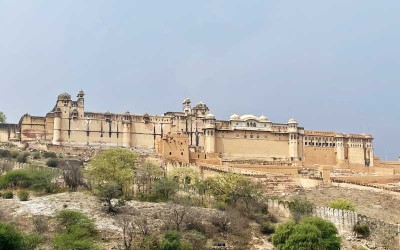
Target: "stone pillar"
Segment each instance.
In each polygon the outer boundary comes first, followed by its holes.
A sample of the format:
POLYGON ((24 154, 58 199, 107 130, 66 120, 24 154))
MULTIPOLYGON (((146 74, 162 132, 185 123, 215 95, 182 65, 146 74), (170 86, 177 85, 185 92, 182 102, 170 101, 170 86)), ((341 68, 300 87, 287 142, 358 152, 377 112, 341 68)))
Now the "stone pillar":
POLYGON ((130 130, 131 125, 130 122, 123 122, 123 139, 122 146, 126 148, 129 148, 131 145, 130 141, 131 137, 131 128, 130 130))

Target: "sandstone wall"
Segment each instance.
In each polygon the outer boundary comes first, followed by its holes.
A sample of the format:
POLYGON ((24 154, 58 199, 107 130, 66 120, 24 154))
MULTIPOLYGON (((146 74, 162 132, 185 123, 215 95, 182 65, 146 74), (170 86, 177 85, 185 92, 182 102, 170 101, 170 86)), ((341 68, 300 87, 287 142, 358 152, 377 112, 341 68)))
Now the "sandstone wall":
POLYGON ((304 149, 304 154, 303 159, 305 164, 312 164, 331 165, 336 165, 336 155, 335 148, 331 147, 323 147, 305 146, 304 149))
POLYGON ((0 124, 0 142, 9 142, 11 138, 12 139, 15 139, 17 135, 18 129, 18 125, 16 124, 0 124))
POLYGON ((278 158, 287 159, 289 156, 289 145, 288 147, 289 140, 287 134, 276 134, 267 132, 231 131, 221 131, 216 134, 216 153, 222 153, 224 158, 242 158, 267 159, 278 158))

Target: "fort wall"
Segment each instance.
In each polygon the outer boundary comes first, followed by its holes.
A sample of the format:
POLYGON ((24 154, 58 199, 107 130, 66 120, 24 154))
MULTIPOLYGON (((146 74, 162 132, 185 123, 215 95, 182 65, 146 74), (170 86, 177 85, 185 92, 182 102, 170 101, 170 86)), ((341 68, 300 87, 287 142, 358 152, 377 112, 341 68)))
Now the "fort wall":
POLYGON ((304 163, 307 164, 312 164, 331 165, 336 165, 336 153, 334 148, 325 147, 321 147, 307 146, 308 147, 304 147, 304 163))
MULTIPOLYGON (((340 234, 347 232, 353 232, 353 227, 357 224, 361 224, 366 225, 370 228, 371 234, 371 238, 377 241, 381 241, 383 237, 387 236, 399 239, 400 235, 399 225, 383 221, 364 215, 352 211, 335 209, 327 207, 315 207, 312 212, 312 216, 318 217, 331 222, 338 228, 340 234)), ((279 215, 287 218, 291 217, 289 208, 290 202, 286 201, 276 200, 268 200, 267 203, 269 211, 275 212, 279 215)))

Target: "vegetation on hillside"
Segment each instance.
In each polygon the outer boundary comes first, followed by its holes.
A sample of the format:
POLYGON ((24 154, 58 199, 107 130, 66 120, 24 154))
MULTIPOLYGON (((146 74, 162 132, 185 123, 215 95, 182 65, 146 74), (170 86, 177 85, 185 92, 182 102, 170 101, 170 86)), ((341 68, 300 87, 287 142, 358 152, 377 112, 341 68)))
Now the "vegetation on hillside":
POLYGON ((282 250, 297 249, 302 250, 333 249, 340 249, 341 240, 338 236, 338 231, 333 223, 324 220, 316 217, 308 217, 303 219, 298 223, 291 221, 280 224, 276 229, 274 234, 272 237, 272 242, 277 248, 282 250))
POLYGON ((331 208, 345 210, 355 211, 356 208, 354 203, 351 201, 343 198, 339 198, 337 199, 332 201, 328 203, 328 206, 331 208))

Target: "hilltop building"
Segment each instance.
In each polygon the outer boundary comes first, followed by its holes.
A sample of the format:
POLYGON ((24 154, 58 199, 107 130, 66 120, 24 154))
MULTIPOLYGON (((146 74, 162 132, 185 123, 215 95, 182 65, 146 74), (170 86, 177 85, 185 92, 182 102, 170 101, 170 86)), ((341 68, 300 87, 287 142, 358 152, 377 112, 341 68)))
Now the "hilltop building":
POLYGON ((110 147, 117 146, 129 148, 145 148, 154 150, 170 160, 186 163, 200 161, 216 164, 254 162, 258 164, 271 165, 316 164, 342 166, 354 165, 359 166, 373 166, 374 153, 372 143, 373 139, 370 135, 362 134, 347 134, 332 132, 304 130, 295 119, 289 119, 287 123, 274 123, 264 116, 244 115, 233 114, 229 120, 218 120, 210 111, 207 105, 201 102, 193 106, 190 99, 185 99, 182 104, 182 111, 174 112, 167 112, 163 115, 133 114, 127 112, 120 114, 106 112, 102 113, 85 111, 85 93, 81 90, 74 101, 68 93, 60 94, 53 109, 44 116, 32 116, 28 114, 23 115, 18 124, 7 124, 0 127, 0 142, 7 141, 25 143, 30 145, 43 144, 50 146, 89 147, 110 147))

